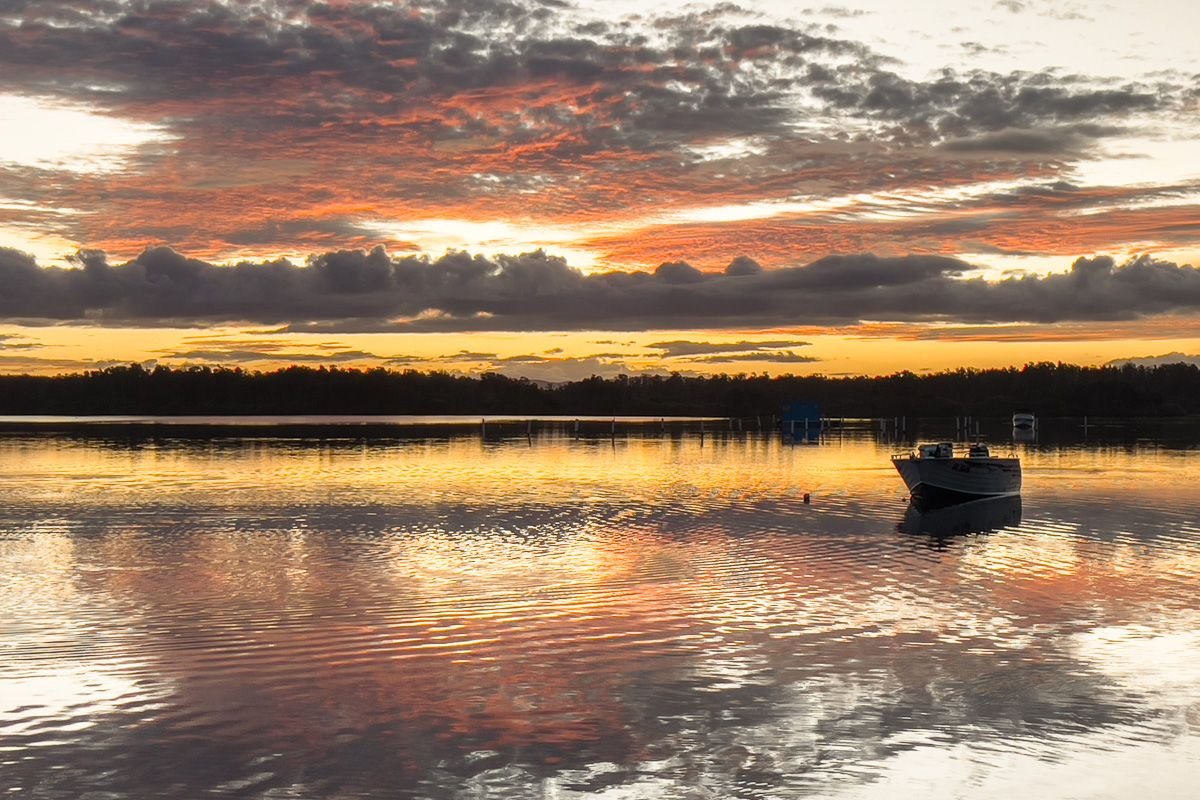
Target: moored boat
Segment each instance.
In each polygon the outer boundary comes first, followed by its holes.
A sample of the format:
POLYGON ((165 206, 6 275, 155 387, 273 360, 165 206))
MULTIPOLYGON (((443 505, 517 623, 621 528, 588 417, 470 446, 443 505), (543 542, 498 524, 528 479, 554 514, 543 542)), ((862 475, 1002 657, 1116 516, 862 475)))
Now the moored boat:
POLYGON ((914 498, 934 503, 954 503, 986 497, 1010 496, 1020 494, 1022 478, 1020 460, 1016 457, 993 457, 985 444, 970 444, 966 455, 956 455, 952 443, 943 443, 921 445, 911 453, 892 456, 892 462, 914 498))
POLYGON ((1037 426, 1036 417, 1032 412, 1017 412, 1012 415, 1012 425, 1015 430, 1034 430, 1037 426))

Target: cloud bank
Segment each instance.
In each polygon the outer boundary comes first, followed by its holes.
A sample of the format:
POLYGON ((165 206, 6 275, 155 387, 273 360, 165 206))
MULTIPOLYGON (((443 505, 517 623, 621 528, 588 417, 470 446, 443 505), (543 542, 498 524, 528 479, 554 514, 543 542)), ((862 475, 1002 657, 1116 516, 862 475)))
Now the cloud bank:
MULTIPOLYGON (((111 325, 206 325, 217 322, 259 323, 304 332, 679 330, 851 325, 870 320, 977 323, 1130 320, 1153 315, 1200 310, 1200 269, 1144 256, 1118 265, 1111 257, 1079 258, 1064 273, 987 280, 976 274, 978 266, 957 259, 933 255, 882 257, 867 254, 830 256, 802 266, 757 271, 702 272, 681 261, 665 264, 652 271, 585 273, 541 251, 492 259, 455 251, 438 258, 389 256, 385 250, 328 252, 302 266, 283 260, 220 267, 164 248, 151 248, 127 263, 111 266, 102 252, 90 251, 77 255, 78 268, 40 267, 30 255, 0 248, 0 318, 10 322, 66 322, 111 325)), ((731 358, 754 349, 755 343, 716 346, 665 340, 653 346, 667 354, 731 358)), ((757 345, 775 351, 804 344, 782 339, 757 345)))

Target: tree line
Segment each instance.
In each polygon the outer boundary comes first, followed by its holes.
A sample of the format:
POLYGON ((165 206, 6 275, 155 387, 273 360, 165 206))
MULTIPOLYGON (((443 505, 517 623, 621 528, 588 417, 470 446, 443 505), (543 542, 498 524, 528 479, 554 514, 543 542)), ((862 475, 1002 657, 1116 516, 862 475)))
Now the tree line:
POLYGON ((491 373, 475 376, 432 371, 293 366, 268 372, 221 366, 145 367, 138 364, 56 376, 0 375, 0 414, 497 414, 777 416, 789 402, 817 403, 826 416, 1005 416, 1024 408, 1043 416, 1169 416, 1200 413, 1200 368, 1184 363, 1153 367, 1128 365, 1093 367, 1039 361, 1019 368, 953 370, 926 374, 903 371, 889 375, 840 377, 751 374, 699 376, 665 375, 623 375, 611 378, 595 377, 553 385, 491 373))

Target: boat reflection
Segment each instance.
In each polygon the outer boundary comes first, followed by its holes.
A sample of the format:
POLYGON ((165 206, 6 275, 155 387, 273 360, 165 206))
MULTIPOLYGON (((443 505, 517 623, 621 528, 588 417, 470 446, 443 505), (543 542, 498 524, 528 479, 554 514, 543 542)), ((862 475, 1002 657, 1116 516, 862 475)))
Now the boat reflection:
POLYGON ((1012 440, 1017 443, 1036 443, 1038 440, 1038 431, 1034 428, 1020 428, 1014 427, 1012 431, 1012 440))
POLYGON ((935 505, 915 500, 911 500, 903 518, 897 525, 898 531, 908 534, 929 536, 941 540, 963 535, 982 533, 1019 525, 1022 517, 1022 504, 1020 495, 983 499, 947 505, 935 505))

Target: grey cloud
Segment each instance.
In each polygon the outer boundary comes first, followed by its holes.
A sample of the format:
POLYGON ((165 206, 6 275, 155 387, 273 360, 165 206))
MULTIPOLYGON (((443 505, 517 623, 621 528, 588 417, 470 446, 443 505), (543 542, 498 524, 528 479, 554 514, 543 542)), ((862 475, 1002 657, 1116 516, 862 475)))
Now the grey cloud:
MULTIPOLYGON (((1098 88, 1093 80, 1042 73, 946 73, 931 81, 911 81, 882 68, 889 60, 861 42, 815 33, 815 28, 731 21, 749 12, 729 7, 675 17, 645 18, 641 26, 664 35, 661 46, 650 45, 640 29, 595 21, 575 26, 576 36, 562 36, 547 6, 488 0, 461 3, 432 0, 416 5, 292 3, 239 6, 208 0, 186 4, 157 0, 128 4, 61 1, 13 6, 8 15, 16 24, 0 24, 0 89, 90 101, 105 107, 212 99, 243 92, 286 98, 307 91, 305 102, 270 102, 269 118, 236 103, 227 111, 192 117, 172 116, 172 124, 216 131, 234 124, 266 129, 334 123, 351 133, 376 115, 423 107, 432 99, 549 76, 587 86, 622 119, 621 129, 595 127, 591 113, 565 114, 552 107, 527 109, 526 117, 587 130, 584 148, 602 146, 602 140, 651 149, 673 139, 693 139, 697 134, 786 133, 799 112, 790 97, 809 88, 836 109, 930 125, 934 136, 1085 119, 1157 108, 1164 98, 1144 87, 1098 88)), ((458 112, 452 123, 432 117, 412 124, 437 139, 489 133, 520 137, 525 128, 458 112)))
POLYGON ((438 360, 454 362, 466 362, 493 361, 499 358, 498 354, 494 353, 474 352, 462 350, 457 353, 438 357, 438 360))
POLYGON ((302 363, 323 364, 372 360, 385 360, 385 358, 369 352, 358 350, 344 350, 327 353, 313 353, 272 348, 260 349, 230 347, 228 348, 207 348, 173 351, 161 354, 160 358, 164 359, 190 361, 239 363, 254 361, 284 361, 292 363, 302 363))
POLYGON ((960 47, 972 56, 979 56, 985 54, 992 53, 1003 52, 1003 48, 992 46, 988 46, 976 41, 968 41, 960 44, 960 47))
POLYGON ((689 359, 693 363, 726 363, 749 362, 782 363, 812 363, 822 361, 818 357, 802 355, 790 352, 779 353, 766 352, 761 353, 718 355, 689 359))
POLYGON ((649 348, 663 350, 663 357, 671 358, 703 354, 726 353, 760 353, 764 351, 776 351, 781 349, 808 346, 809 342, 793 340, 757 341, 742 341, 725 343, 701 342, 682 340, 654 342, 645 346, 649 348))
POLYGON ((586 274, 541 251, 492 259, 454 252, 437 259, 388 256, 382 249, 328 253, 301 267, 284 261, 217 267, 164 248, 153 248, 127 264, 111 267, 100 253, 83 253, 80 268, 39 267, 29 255, 0 248, 0 319, 37 319, 102 324, 204 325, 217 320, 283 325, 278 331, 317 332, 519 330, 617 330, 734 328, 750 325, 842 325, 864 320, 996 322, 1130 319, 1152 314, 1200 309, 1200 269, 1143 257, 1118 266, 1110 257, 1079 258, 1066 273, 989 280, 968 277, 977 267, 950 257, 916 255, 888 258, 870 255, 832 256, 801 266, 736 276, 686 269, 687 282, 671 282, 648 272, 586 274))
MULTIPOLYGON (((189 346, 195 348, 219 348, 237 347, 250 348, 263 351, 275 351, 291 349, 297 345, 294 341, 275 339, 258 339, 239 336, 235 337, 198 335, 184 337, 183 341, 189 346)), ((345 344, 334 341, 317 342, 307 341, 303 344, 305 348, 325 352, 332 352, 343 349, 345 344)), ((161 352, 170 352, 170 350, 162 350, 161 352)))
POLYGON ((1090 18, 1082 12, 1088 7, 1082 5, 1062 2, 1062 0, 1050 0, 1050 2, 1040 2, 1036 0, 997 0, 995 7, 1017 15, 1026 12, 1049 18, 1066 21, 1083 20, 1090 18))
POLYGON ((303 241, 316 237, 331 237, 335 240, 360 239, 372 236, 372 232, 351 220, 332 219, 324 220, 313 220, 309 219, 293 220, 279 219, 254 226, 225 231, 219 230, 212 231, 214 236, 218 236, 224 241, 237 245, 267 245, 286 246, 299 240, 303 241))
POLYGON ((126 363, 122 361, 61 358, 42 358, 32 355, 0 355, 0 368, 9 373, 26 372, 46 372, 51 371, 66 372, 101 369, 126 363))
MULTIPOLYGON (((790 53, 865 51, 861 45, 783 28, 756 26, 674 32, 674 46, 660 51, 648 45, 642 37, 593 21, 574 39, 557 35, 551 9, 530 4, 499 2, 430 2, 399 6, 297 2, 285 6, 237 7, 213 1, 184 4, 157 0, 98 8, 92 3, 62 1, 12 9, 17 24, 0 24, 0 64, 8 63, 0 84, 14 90, 111 104, 213 99, 228 91, 294 94, 298 87, 313 94, 309 103, 274 103, 270 125, 313 126, 327 121, 352 126, 365 115, 350 113, 355 105, 371 114, 421 106, 432 98, 551 76, 583 84, 604 78, 598 94, 620 101, 628 118, 644 118, 644 129, 690 124, 695 129, 764 123, 781 115, 776 103, 766 103, 765 81, 734 83, 726 71, 706 64, 688 38, 721 38, 736 51, 765 37, 790 53), (63 62, 75 65, 65 81, 61 68, 63 62), (734 110, 741 112, 721 125, 722 114, 734 110), (677 91, 667 84, 688 86, 677 91)), ((488 132, 488 125, 465 113, 452 126, 467 134, 488 132)), ((215 128, 232 123, 232 119, 176 118, 174 124, 215 128)), ((587 114, 557 116, 555 121, 588 124, 587 114)), ((553 109, 530 108, 529 117, 558 113, 553 109)), ((442 124, 430 119, 424 124, 434 132, 442 124)), ((252 116, 245 124, 269 124, 252 116)))
MULTIPOLYGON (((971 208, 976 212, 971 217, 962 219, 933 218, 928 221, 914 222, 909 228, 911 235, 967 234, 1004 224, 1005 215, 1059 214, 1084 209, 1099 212, 1111 208, 1125 208, 1146 204, 1152 205, 1157 200, 1177 201, 1189 198, 1200 190, 1200 181, 1186 181, 1155 186, 1105 187, 1082 187, 1063 180, 1045 183, 1024 185, 982 195, 958 205, 961 209, 971 208)), ((1176 241, 1185 242, 1189 240, 1188 233, 1200 231, 1196 223, 1180 214, 1180 220, 1163 223, 1170 226, 1176 241)), ((1015 249, 1004 251, 1016 253, 1034 252, 1015 249)))
POLYGON ((43 348, 45 345, 20 335, 0 334, 0 350, 30 350, 43 348))
POLYGON ((776 60, 781 54, 794 55, 814 53, 841 55, 870 56, 870 51, 863 44, 822 36, 814 36, 806 32, 777 25, 755 24, 734 27, 724 31, 726 51, 738 59, 771 57, 776 60))
POLYGON ((732 276, 739 275, 751 275, 760 273, 764 270, 761 265, 753 259, 743 255, 735 257, 725 269, 724 274, 732 276))
POLYGON ((1052 124, 1088 123, 1115 120, 1177 104, 1174 90, 1130 84, 1117 87, 1098 86, 1096 80, 1061 76, 1051 72, 1002 74, 977 71, 961 75, 949 69, 932 81, 914 81, 886 70, 840 67, 835 83, 814 86, 812 92, 833 106, 874 118, 907 123, 906 137, 916 142, 963 137, 979 132, 1035 128, 1052 124))
POLYGON ((1114 360, 1107 362, 1106 366, 1121 366, 1128 365, 1148 367, 1155 367, 1173 364, 1185 364, 1195 366, 1200 366, 1200 355, 1192 354, 1185 354, 1181 352, 1173 352, 1156 356, 1132 357, 1114 360))
POLYGON ((696 268, 684 262, 668 262, 660 265, 654 272, 655 277, 669 284, 691 284, 701 282, 705 279, 705 274, 696 268))
POLYGON ((1018 155, 1058 155, 1077 154, 1093 145, 1099 137, 1118 134, 1121 129, 1109 126, 1059 126, 1040 129, 1008 129, 947 140, 940 145, 943 150, 961 153, 1009 154, 1018 155))
MULTIPOLYGON (((131 155, 125 176, 139 176, 135 187, 102 191, 83 177, 28 168, 0 171, 8 195, 29 202, 8 220, 75 241, 167 241, 220 252, 362 245, 387 238, 358 217, 288 219, 283 207, 276 222, 234 218, 243 201, 222 201, 260 186, 281 189, 298 175, 328 181, 330 199, 361 192, 379 209, 433 207, 451 217, 474 198, 513 199, 559 213, 622 206, 612 184, 625 184, 643 196, 727 198, 731 186, 760 186, 767 195, 808 194, 814 182, 852 193, 890 189, 919 174, 950 182, 979 179, 979 161, 1080 157, 1099 139, 1148 111, 1189 113, 1180 77, 1164 75, 1153 87, 1052 72, 947 71, 917 81, 888 70, 888 59, 867 45, 802 24, 756 24, 754 11, 727 6, 671 17, 647 16, 622 24, 569 16, 545 5, 497 0, 429 0, 416 4, 326 4, 301 0, 256 4, 146 0, 130 3, 60 0, 11 6, 0 17, 0 92, 87 102, 102 113, 168 125, 185 166, 184 187, 162 172, 167 155, 151 147, 131 155), (553 146, 522 149, 510 168, 477 173, 444 163, 494 146, 513 148, 533 140, 553 146), (751 136, 759 147, 722 166, 725 177, 714 180, 693 145, 751 136), (832 136, 798 144, 796 132, 813 117, 855 117, 856 142, 832 136), (204 221, 161 212, 191 191, 221 193, 204 221), (398 122, 419 145, 389 162, 398 122), (570 100, 519 105, 522 93, 547 92, 570 100), (96 213, 58 214, 84 197, 96 213), (163 207, 123 221, 122 209, 153 209, 152 199, 163 207), (230 154, 231 136, 249 152, 230 154)), ((670 268, 660 279, 701 283, 683 268, 670 268)), ((753 276, 753 261, 731 263, 728 275, 753 276)), ((320 207, 320 189, 313 188, 302 201, 320 207)))
POLYGON ((865 254, 848 256, 828 256, 813 262, 806 267, 764 272, 760 282, 780 290, 808 290, 819 293, 843 290, 896 287, 925 281, 934 277, 957 276, 976 268, 955 258, 936 256, 908 256, 885 258, 865 254))
POLYGON ((868 12, 860 9, 852 9, 840 6, 825 6, 818 9, 812 9, 811 12, 826 16, 845 19, 861 17, 866 16, 868 12))

